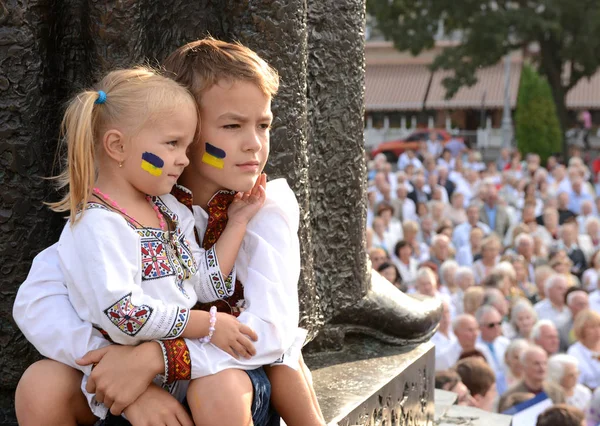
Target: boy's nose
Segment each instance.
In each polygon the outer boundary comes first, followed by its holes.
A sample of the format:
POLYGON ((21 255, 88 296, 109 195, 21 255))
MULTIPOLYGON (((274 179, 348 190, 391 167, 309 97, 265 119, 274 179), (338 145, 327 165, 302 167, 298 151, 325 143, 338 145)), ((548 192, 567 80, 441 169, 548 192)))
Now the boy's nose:
POLYGON ((245 146, 244 147, 246 151, 250 151, 255 152, 259 151, 262 147, 262 142, 261 135, 254 131, 248 137, 245 142, 245 146))

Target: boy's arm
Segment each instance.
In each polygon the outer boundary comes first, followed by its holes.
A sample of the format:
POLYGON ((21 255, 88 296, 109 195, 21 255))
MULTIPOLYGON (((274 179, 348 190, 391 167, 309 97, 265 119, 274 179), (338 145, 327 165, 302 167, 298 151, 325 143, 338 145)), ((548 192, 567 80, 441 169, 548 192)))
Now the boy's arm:
POLYGON ((69 299, 64 277, 61 271, 58 259, 57 244, 54 244, 38 254, 33 261, 28 277, 18 290, 13 307, 13 317, 19 328, 30 343, 44 356, 75 368, 86 374, 90 374, 91 366, 80 366, 74 361, 89 351, 101 348, 110 344, 90 323, 82 320, 75 311, 69 299))

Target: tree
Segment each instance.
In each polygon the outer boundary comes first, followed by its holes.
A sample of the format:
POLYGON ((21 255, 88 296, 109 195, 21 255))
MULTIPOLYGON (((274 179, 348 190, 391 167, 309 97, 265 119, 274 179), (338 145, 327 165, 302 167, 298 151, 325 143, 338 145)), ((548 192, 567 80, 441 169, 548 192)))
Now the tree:
POLYGON ((444 80, 448 98, 452 97, 461 86, 476 84, 475 72, 477 68, 495 65, 506 54, 517 49, 523 49, 533 44, 539 46, 539 52, 535 57, 540 74, 547 78, 558 113, 562 132, 566 129, 568 118, 565 99, 568 92, 583 78, 592 76, 600 66, 600 1, 596 0, 367 0, 367 11, 376 18, 378 29, 401 51, 409 50, 415 55, 434 46, 434 36, 442 23, 447 34, 458 31, 461 39, 459 44, 445 49, 434 61, 433 68, 454 70, 455 75, 444 80))
POLYGON ((560 152, 562 139, 561 130, 550 88, 546 79, 542 77, 529 65, 525 65, 522 71, 515 119, 516 123, 516 130, 517 147, 522 154, 533 153, 539 154, 544 163, 550 155, 560 152))

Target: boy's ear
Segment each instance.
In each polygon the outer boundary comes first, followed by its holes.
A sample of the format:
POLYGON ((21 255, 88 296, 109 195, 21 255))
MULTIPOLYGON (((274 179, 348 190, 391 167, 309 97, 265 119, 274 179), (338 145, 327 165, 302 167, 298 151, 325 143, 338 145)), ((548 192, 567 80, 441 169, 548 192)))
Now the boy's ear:
POLYGON ((114 160, 119 163, 124 162, 126 157, 125 146, 125 142, 123 134, 119 130, 111 129, 104 133, 102 141, 103 147, 107 155, 114 160))

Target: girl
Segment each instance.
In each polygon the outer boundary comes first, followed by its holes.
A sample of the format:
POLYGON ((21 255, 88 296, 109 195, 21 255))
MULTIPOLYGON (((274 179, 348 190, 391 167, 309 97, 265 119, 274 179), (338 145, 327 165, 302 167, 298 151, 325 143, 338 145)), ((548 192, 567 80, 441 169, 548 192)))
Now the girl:
MULTIPOLYGON (((206 251, 200 249, 194 239, 194 216, 169 193, 187 164, 186 150, 195 137, 198 113, 192 96, 175 82, 144 68, 112 71, 98 84, 97 90, 80 92, 69 104, 62 123, 62 129, 67 148, 67 162, 64 172, 59 176, 60 186, 69 188, 63 200, 49 205, 56 212, 70 211, 70 216, 58 242, 58 257, 65 279, 69 298, 80 318, 93 324, 111 342, 133 346, 143 341, 186 337, 212 343, 229 354, 249 357, 254 354, 254 347, 246 335, 256 338, 254 332, 230 315, 217 313, 214 305, 209 312, 190 309, 198 302, 210 302, 232 295, 235 278, 234 265, 248 222, 265 201, 264 177, 258 180, 251 192, 237 197, 228 210, 229 220, 220 240, 206 251)), ((187 383, 179 381, 169 390, 181 400, 185 396, 187 383)), ((107 411, 101 404, 90 401, 93 413, 103 418, 107 411)))

